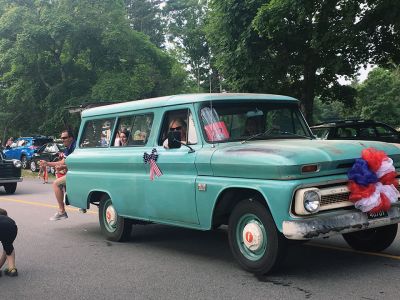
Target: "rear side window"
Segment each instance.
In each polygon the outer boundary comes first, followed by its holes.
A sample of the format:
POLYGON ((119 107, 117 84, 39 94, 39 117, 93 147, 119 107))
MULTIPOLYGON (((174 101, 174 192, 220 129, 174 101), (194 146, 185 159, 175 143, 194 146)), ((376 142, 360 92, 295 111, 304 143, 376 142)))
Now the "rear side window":
POLYGON ((33 141, 33 145, 39 147, 44 145, 45 144, 54 141, 51 139, 34 139, 33 141))
POLYGON ((101 119, 86 121, 84 129, 79 144, 81 148, 104 148, 110 146, 111 134, 112 128, 114 127, 115 119, 113 118, 109 118, 107 119, 101 119))
POLYGON ((398 133, 394 130, 388 127, 380 125, 378 125, 377 124, 376 129, 380 137, 387 138, 396 138, 398 137, 398 133))
POLYGON ((116 147, 133 146, 144 146, 147 142, 150 135, 153 119, 153 114, 140 114, 138 115, 134 115, 126 116, 119 118, 117 129, 112 145, 116 147))

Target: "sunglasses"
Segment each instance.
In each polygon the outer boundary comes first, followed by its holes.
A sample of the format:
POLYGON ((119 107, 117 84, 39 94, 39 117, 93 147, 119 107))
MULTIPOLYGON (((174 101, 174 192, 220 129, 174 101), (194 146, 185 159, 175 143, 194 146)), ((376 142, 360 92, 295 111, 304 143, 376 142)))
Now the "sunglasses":
POLYGON ((182 128, 182 126, 177 126, 179 127, 170 128, 170 131, 180 131, 182 128))
POLYGON ((69 138, 69 136, 65 137, 61 137, 62 140, 65 140, 69 138))

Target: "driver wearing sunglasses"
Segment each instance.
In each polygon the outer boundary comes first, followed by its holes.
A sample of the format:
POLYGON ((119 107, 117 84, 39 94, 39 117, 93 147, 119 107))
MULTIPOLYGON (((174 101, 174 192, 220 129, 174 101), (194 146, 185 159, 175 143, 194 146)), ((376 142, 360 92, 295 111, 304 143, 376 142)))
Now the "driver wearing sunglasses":
MULTIPOLYGON (((181 133, 181 141, 182 143, 186 143, 187 133, 187 126, 185 121, 181 118, 176 118, 172 120, 169 125, 169 132, 173 132, 177 131, 181 133)), ((168 139, 166 139, 163 143, 163 147, 167 149, 169 149, 168 144, 168 139)))

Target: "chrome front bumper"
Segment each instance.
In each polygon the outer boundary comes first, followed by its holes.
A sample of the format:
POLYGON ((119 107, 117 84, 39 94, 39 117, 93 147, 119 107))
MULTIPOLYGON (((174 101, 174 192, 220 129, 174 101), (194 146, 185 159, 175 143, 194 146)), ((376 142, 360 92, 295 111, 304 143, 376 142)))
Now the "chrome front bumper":
POLYGON ((366 213, 359 211, 351 211, 343 213, 339 215, 329 216, 316 216, 316 217, 299 220, 284 221, 282 225, 284 236, 289 239, 298 240, 306 240, 320 237, 324 237, 351 232, 398 223, 400 222, 400 207, 396 206, 392 206, 388 213, 388 217, 373 219, 368 219, 366 213))

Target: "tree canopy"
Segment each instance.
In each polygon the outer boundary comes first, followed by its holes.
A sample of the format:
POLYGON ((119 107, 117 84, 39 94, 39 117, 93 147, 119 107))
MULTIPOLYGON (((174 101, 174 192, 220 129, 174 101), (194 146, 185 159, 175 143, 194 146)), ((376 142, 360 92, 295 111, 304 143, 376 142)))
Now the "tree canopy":
POLYGON ((356 110, 360 117, 366 119, 377 119, 385 122, 393 126, 398 126, 400 122, 400 68, 391 71, 383 68, 376 68, 370 72, 368 78, 361 84, 357 87, 358 91, 356 110))
MULTIPOLYGON (((351 106, 356 91, 350 86, 338 84, 339 75, 350 79, 356 76, 359 65, 383 58, 382 51, 387 50, 379 34, 391 35, 392 44, 396 44, 395 32, 386 30, 385 26, 379 26, 381 21, 374 17, 377 9, 385 8, 400 11, 393 1, 390 5, 384 5, 383 1, 338 1, 325 0, 321 1, 311 0, 229 0, 225 1, 211 0, 208 33, 212 53, 215 55, 218 69, 232 90, 253 92, 260 91, 289 94, 302 100, 307 119, 313 122, 313 103, 316 96, 329 101, 337 99, 351 106)), ((388 18, 385 24, 392 24, 393 18, 388 18)))
MULTIPOLYGON (((177 61, 151 43, 147 36, 131 28, 125 14, 125 8, 122 1, 61 0, 57 1, 11 1, 1 0, 0 31, 0 101, 1 110, 14 116, 21 112, 20 117, 12 121, 14 127, 22 134, 30 134, 39 132, 45 134, 56 132, 66 125, 68 118, 67 107, 89 102, 118 102, 181 92, 185 90, 186 75, 182 67, 178 65, 177 61), (36 128, 37 132, 32 132, 32 128, 36 128)), ((4 117, 3 125, 9 123, 11 119, 4 117)))

